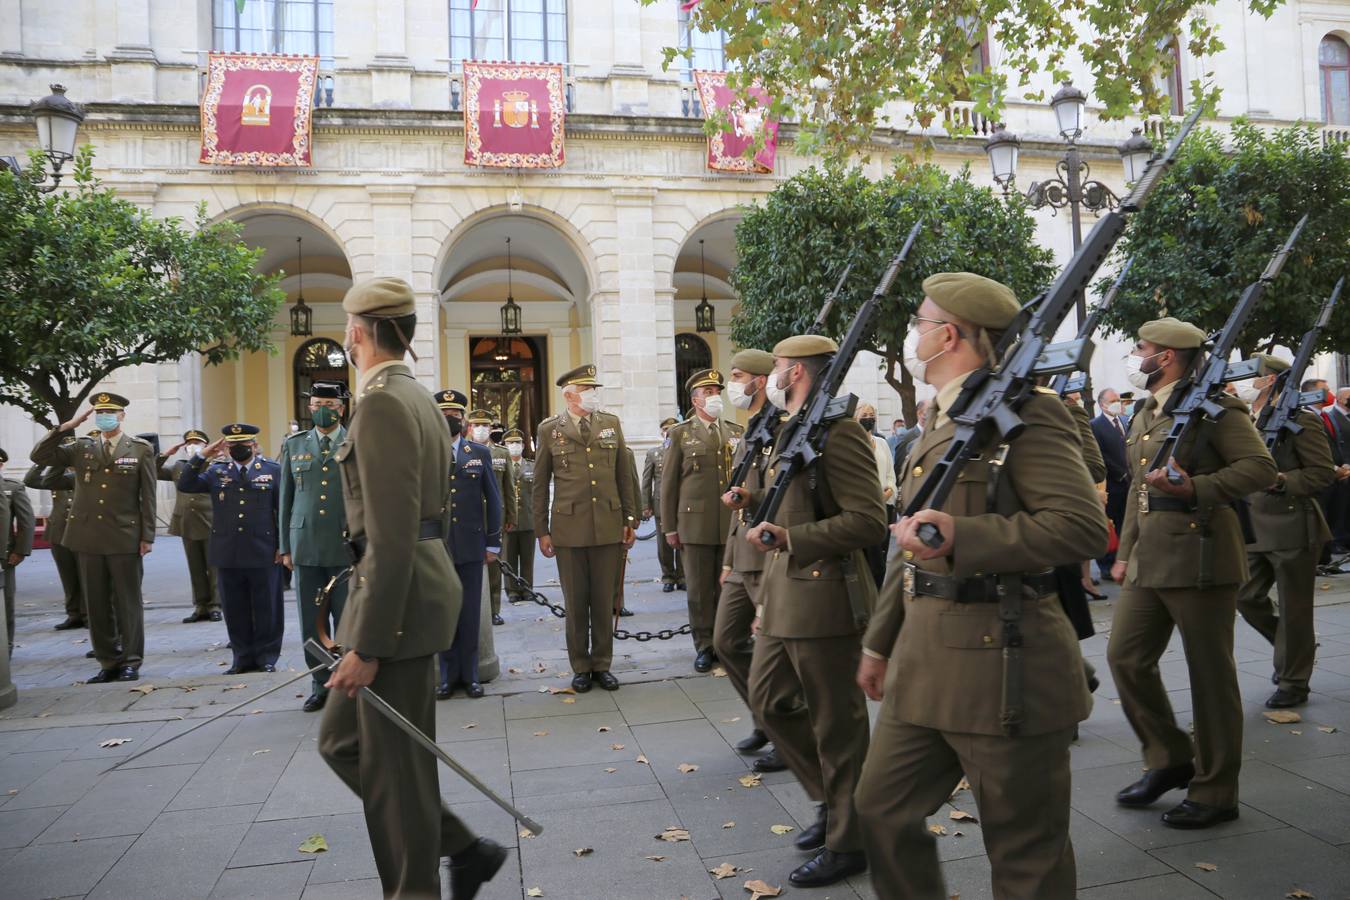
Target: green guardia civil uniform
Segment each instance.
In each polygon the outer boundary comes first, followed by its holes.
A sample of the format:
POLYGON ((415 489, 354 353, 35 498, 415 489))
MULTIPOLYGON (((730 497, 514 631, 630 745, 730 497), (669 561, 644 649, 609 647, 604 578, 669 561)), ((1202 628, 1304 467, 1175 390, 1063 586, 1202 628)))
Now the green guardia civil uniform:
POLYGON ((47 519, 44 537, 49 544, 64 596, 64 609, 68 620, 80 625, 87 622, 87 612, 80 583, 77 556, 63 542, 73 497, 75 478, 73 472, 56 467, 34 464, 25 475, 24 486, 37 490, 46 490, 52 492, 52 504, 47 519))
MULTIPOLYGON (((670 444, 668 430, 662 445, 649 449, 645 454, 640 489, 643 510, 650 510, 656 526, 657 550, 663 585, 677 585, 685 582, 681 553, 664 540, 665 531, 662 526, 661 491, 663 468, 665 453, 670 444)), ((679 419, 671 417, 661 421, 661 429, 668 429, 679 423, 679 419)))
MULTIPOLYGON (((188 567, 195 614, 202 617, 220 609, 216 571, 209 565, 207 553, 212 530, 213 506, 210 494, 175 491, 175 501, 169 524, 169 534, 180 537, 188 567)), ((157 473, 159 480, 176 484, 181 466, 188 464, 183 460, 171 462, 166 453, 157 456, 157 473)), ((183 441, 200 440, 206 445, 212 441, 203 431, 191 429, 183 434, 183 441)))
MULTIPOLYGON (((533 459, 522 456, 520 460, 512 460, 512 474, 517 496, 517 502, 513 529, 505 535, 504 551, 506 562, 528 585, 533 585, 534 564, 536 549, 533 515, 533 490, 535 463, 533 459)), ((507 599, 512 602, 523 600, 524 596, 516 585, 510 583, 506 589, 507 599)), ((524 433, 514 429, 504 434, 503 443, 509 443, 514 440, 524 441, 524 433)))
MULTIPOLYGON (((499 492, 502 499, 503 533, 508 534, 514 531, 518 525, 518 510, 519 498, 514 465, 506 448, 498 444, 484 442, 491 454, 493 471, 498 483, 499 492)), ((494 560, 487 564, 488 586, 492 616, 499 616, 502 602, 502 576, 499 562, 494 560)), ((480 409, 472 411, 466 419, 466 426, 490 425, 493 419, 490 412, 480 409)))

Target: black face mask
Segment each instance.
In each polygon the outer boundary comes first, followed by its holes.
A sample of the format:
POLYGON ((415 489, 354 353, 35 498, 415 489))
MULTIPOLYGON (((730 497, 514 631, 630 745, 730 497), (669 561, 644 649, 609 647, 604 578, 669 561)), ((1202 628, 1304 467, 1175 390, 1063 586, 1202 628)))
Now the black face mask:
POLYGON ((252 448, 245 444, 234 444, 227 449, 232 459, 238 463, 245 463, 252 455, 252 448))
POLYGON ((495 430, 490 432, 490 439, 492 443, 500 444, 504 435, 503 431, 495 430))
POLYGON ((860 424, 867 432, 871 433, 875 430, 876 418, 862 418, 858 420, 860 424))
POLYGON ((463 419, 453 416, 447 416, 446 419, 449 430, 452 437, 457 437, 463 432, 463 419))

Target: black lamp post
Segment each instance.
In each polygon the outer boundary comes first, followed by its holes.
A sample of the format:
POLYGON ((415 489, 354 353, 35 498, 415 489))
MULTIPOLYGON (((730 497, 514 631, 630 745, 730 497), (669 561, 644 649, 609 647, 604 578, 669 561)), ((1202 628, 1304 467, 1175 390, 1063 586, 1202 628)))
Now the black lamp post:
POLYGON ((290 332, 292 336, 305 337, 312 335, 312 310, 305 302, 303 298, 303 254, 302 237, 297 237, 298 264, 297 268, 298 284, 296 301, 290 312, 290 332))
MULTIPOLYGON (((44 193, 55 191, 63 175, 61 170, 65 163, 73 158, 78 129, 86 115, 84 108, 66 98, 64 85, 51 84, 52 94, 40 100, 29 103, 38 137, 38 148, 49 161, 51 168, 50 174, 44 170, 38 184, 44 184, 50 177, 52 184, 37 188, 44 193)), ((6 157, 2 161, 4 166, 13 170, 16 175, 22 171, 17 159, 6 157)))
POLYGON ((701 302, 695 308, 696 332, 703 333, 711 333, 716 331, 714 307, 708 302, 706 287, 706 263, 704 249, 704 239, 699 239, 702 286, 701 302))
POLYGON ((513 296, 511 242, 509 235, 506 239, 508 258, 508 295, 506 303, 502 305, 500 312, 501 320, 501 334, 506 335, 521 335, 521 308, 514 300, 513 296))

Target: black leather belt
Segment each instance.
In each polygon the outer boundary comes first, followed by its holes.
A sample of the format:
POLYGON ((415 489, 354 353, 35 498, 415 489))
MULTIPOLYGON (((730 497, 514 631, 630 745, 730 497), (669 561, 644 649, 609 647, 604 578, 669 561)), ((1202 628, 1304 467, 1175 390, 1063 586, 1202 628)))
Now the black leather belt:
MULTIPOLYGON (((961 603, 999 603, 998 587, 1000 579, 1008 576, 987 575, 959 579, 954 577, 927 572, 915 568, 913 593, 917 596, 929 596, 961 603)), ((1058 588, 1055 573, 1049 571, 1041 573, 1020 575, 1024 589, 1029 589, 1035 597, 1056 592, 1058 588)))
POLYGON ((1159 495, 1150 493, 1148 497, 1148 512, 1161 511, 1179 512, 1190 513, 1195 512, 1195 508, 1191 502, 1177 497, 1159 495))
MULTIPOLYGON (((424 519, 419 522, 418 541, 439 540, 444 537, 443 522, 439 519, 424 519)), ((363 535, 355 538, 351 538, 346 541, 353 563, 359 561, 367 545, 367 538, 363 535)))

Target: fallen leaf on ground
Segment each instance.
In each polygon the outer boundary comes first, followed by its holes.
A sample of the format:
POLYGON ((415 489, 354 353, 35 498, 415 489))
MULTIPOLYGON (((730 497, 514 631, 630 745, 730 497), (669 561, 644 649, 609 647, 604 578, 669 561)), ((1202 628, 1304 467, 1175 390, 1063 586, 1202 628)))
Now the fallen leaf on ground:
POLYGON ((650 765, 648 758, 644 755, 639 755, 634 761, 639 764, 650 765))
POLYGON ((621 743, 614 743, 610 745, 612 751, 619 751, 625 749, 625 745, 621 743))
POLYGON ((271 753, 270 748, 264 748, 253 751, 252 755, 256 756, 262 754, 271 753))
POLYGON ((1315 895, 1312 894, 1302 889, 1295 889, 1286 893, 1285 897, 1291 900, 1315 900, 1315 895))
POLYGON ((461 727, 466 730, 471 729, 478 727, 476 722, 472 722, 462 725, 461 727))
POLYGON ((779 835, 783 835, 791 832, 795 830, 794 826, 775 824, 770 829, 772 833, 779 835))
POLYGON ((256 709, 250 710, 249 715, 255 715, 263 713, 264 710, 260 708, 256 709))
POLYGON ((315 833, 304 840, 298 847, 298 852, 309 853, 313 853, 326 852, 329 848, 324 835, 320 833, 315 833))
POLYGON ((225 687, 221 690, 226 691, 239 690, 247 687, 247 683, 241 683, 225 687))
POLYGON ((520 668, 514 667, 508 667, 508 674, 521 674, 524 672, 520 668))
POLYGON ((655 836, 655 839, 671 842, 677 842, 688 841, 690 838, 688 830, 680 827, 670 826, 663 832, 655 836))
POLYGON ((228 665, 229 664, 225 661, 221 661, 217 663, 217 667, 224 667, 228 665))
POLYGON ((547 692, 553 695, 564 694, 574 694, 576 693, 574 689, 570 687, 559 688, 555 687, 547 687, 547 692))
POLYGON ((1304 733, 1300 730, 1294 729, 1290 729, 1290 733, 1294 735, 1301 735, 1304 733))
POLYGON ((737 866, 729 863, 723 863, 712 869, 708 870, 714 877, 720 880, 732 877, 740 870, 737 866))
POLYGON ((578 857, 578 858, 590 855, 594 852, 593 848, 587 847, 574 849, 574 856, 578 857))
POLYGON ((740 721, 741 717, 737 716, 735 717, 722 719, 721 722, 724 724, 733 724, 740 721))
POLYGON ((758 879, 746 881, 743 887, 752 894, 750 900, 757 900, 762 897, 778 897, 781 893, 781 887, 770 886, 765 881, 758 879))
POLYGON ((88 639, 86 638, 78 638, 80 639, 73 640, 71 644, 82 644, 87 643, 88 639))
POLYGON ((602 725, 597 728, 597 733, 609 733, 612 729, 608 726, 602 725))
POLYGON ((527 890, 526 895, 533 898, 544 896, 543 890, 538 887, 532 887, 527 890))
POLYGON ((613 773, 617 771, 617 769, 612 767, 608 767, 603 770, 607 773, 613 773))
POLYGON ((728 821, 730 822, 723 823, 722 828, 725 829, 729 829, 735 827, 736 822, 732 821, 728 821))
POLYGON ((129 738, 112 738, 100 742, 99 746, 102 748, 110 748, 120 746, 133 740, 129 738))
MULTIPOLYGON (((181 686, 179 689, 186 693, 189 692, 193 692, 197 690, 197 686, 181 686)), ((297 697, 302 695, 297 694, 297 697)))
POLYGON ((725 669, 721 667, 716 667, 711 671, 712 677, 727 677, 727 673, 725 669))
POLYGON ((973 823, 978 823, 978 819, 970 813, 960 810, 954 810, 949 813, 949 819, 956 821, 969 821, 973 823))
POLYGON ((533 733, 533 736, 539 737, 546 736, 550 733, 546 729, 541 731, 537 731, 533 733))
POLYGON ((742 787, 751 788, 761 785, 761 776, 758 774, 748 774, 740 777, 738 780, 742 787))
POLYGON ((684 774, 688 774, 697 771, 700 767, 697 765, 684 763, 686 764, 681 764, 677 767, 680 772, 684 774))
POLYGON ((946 835, 947 831, 945 827, 939 824, 931 824, 927 826, 928 831, 936 835, 946 835))
POLYGON ((1337 733, 1337 728, 1333 726, 1318 726, 1318 731, 1329 734, 1337 733))
POLYGON ((1218 866, 1216 864, 1204 862, 1198 862, 1193 865, 1196 868, 1204 871, 1211 872, 1217 871, 1218 866))
POLYGON ((153 684, 143 684, 128 690, 131 692, 138 692, 144 695, 147 695, 157 689, 153 684))
POLYGON ((667 859, 667 856, 655 855, 643 857, 650 861, 657 862, 661 862, 667 859))
POLYGON ((16 795, 20 792, 19 791, 18 789, 11 789, 7 791, 8 796, 9 795, 16 795))
POLYGON ((565 704, 575 704, 577 701, 575 697, 563 697, 561 702, 565 704))
POLYGON ((527 830, 519 830, 519 837, 525 839, 531 839, 537 836, 535 834, 527 830))
POLYGON ((547 667, 544 663, 540 662, 536 662, 533 668, 536 673, 544 673, 547 671, 547 667))
POLYGON ((1270 722, 1278 724, 1290 724, 1302 721, 1300 714, 1291 710, 1271 710, 1263 712, 1263 716, 1270 722))

